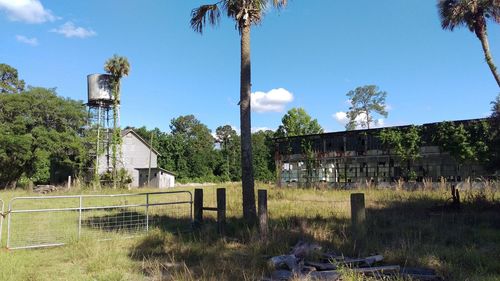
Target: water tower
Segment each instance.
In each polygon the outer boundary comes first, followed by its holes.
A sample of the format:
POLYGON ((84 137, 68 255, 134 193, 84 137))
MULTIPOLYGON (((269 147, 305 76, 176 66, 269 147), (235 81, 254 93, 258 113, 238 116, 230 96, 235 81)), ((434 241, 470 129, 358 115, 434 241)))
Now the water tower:
POLYGON ((91 74, 87 76, 88 92, 88 103, 89 127, 96 139, 95 144, 95 163, 93 169, 94 174, 98 175, 100 167, 105 167, 108 171, 110 167, 110 152, 110 140, 112 127, 110 127, 110 118, 113 108, 113 98, 111 86, 111 75, 105 74, 91 74), (106 157, 100 160, 106 159, 106 163, 99 163, 100 159, 99 155, 103 155, 106 157))

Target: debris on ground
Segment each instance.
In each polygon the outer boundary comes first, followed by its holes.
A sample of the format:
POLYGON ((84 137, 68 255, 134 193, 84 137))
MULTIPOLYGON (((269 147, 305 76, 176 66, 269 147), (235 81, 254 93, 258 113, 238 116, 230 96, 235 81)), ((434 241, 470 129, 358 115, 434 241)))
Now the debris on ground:
POLYGON ((38 193, 44 194, 60 190, 61 189, 63 188, 52 185, 38 185, 33 188, 33 192, 38 193))
POLYGON ((316 244, 303 242, 299 242, 288 255, 277 256, 273 257, 268 260, 268 266, 271 271, 271 277, 262 279, 262 281, 304 280, 327 281, 342 281, 342 274, 349 272, 373 278, 369 280, 392 280, 391 277, 398 277, 404 280, 436 281, 442 280, 433 269, 414 268, 402 267, 398 265, 382 265, 381 263, 384 259, 382 255, 375 255, 362 258, 352 258, 332 253, 327 253, 321 252, 321 248, 316 244))

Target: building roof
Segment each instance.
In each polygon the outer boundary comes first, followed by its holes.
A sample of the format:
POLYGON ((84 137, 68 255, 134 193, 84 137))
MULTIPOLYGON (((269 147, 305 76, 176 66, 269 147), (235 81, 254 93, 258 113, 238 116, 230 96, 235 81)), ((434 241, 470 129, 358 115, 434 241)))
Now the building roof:
POLYGON ((151 145, 147 142, 138 134, 133 130, 131 129, 125 129, 121 131, 121 136, 122 138, 128 134, 130 133, 137 137, 139 140, 156 154, 159 156, 161 156, 161 155, 157 150, 150 146, 151 145))
MULTIPOLYGON (((370 133, 378 132, 384 129, 401 129, 409 127, 413 125, 400 125, 402 126, 379 127, 380 128, 361 129, 351 130, 330 132, 315 134, 304 135, 284 137, 278 137, 273 139, 278 142, 283 141, 306 138, 311 138, 325 136, 329 137, 332 136, 342 136, 348 134, 357 134, 370 133)), ((422 126, 426 127, 431 126, 435 126, 441 123, 446 122, 451 122, 456 124, 478 122, 491 120, 487 117, 485 118, 469 119, 463 120, 445 121, 429 123, 425 123, 420 125, 414 125, 417 126, 422 126)))
MULTIPOLYGON (((154 167, 151 168, 152 171, 155 170, 163 171, 164 172, 175 176, 176 174, 172 172, 162 168, 156 167, 152 168, 154 167)), ((135 169, 140 171, 145 170, 149 170, 149 168, 135 168, 135 169)))

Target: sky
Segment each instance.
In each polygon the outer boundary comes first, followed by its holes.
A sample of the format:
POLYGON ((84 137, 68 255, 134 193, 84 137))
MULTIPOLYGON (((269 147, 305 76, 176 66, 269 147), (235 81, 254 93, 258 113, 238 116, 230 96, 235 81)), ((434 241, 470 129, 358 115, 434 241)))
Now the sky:
MULTIPOLYGON (((379 122, 379 127, 485 117, 490 114, 491 103, 500 91, 485 61, 479 40, 465 28, 456 29, 452 32, 441 29, 435 0, 367 0, 351 1, 329 0, 289 0, 288 6, 280 11, 268 9, 261 24, 252 28, 251 40, 252 58, 252 130, 277 129, 285 112, 294 107, 303 107, 327 132, 344 130, 345 114, 349 107, 347 92, 361 86, 374 84, 387 93, 388 118, 379 122)), ((190 10, 211 1, 135 0, 0 0, 0 61, 18 69, 20 77, 29 85, 56 88, 58 95, 87 102, 86 75, 94 73, 104 73, 103 63, 114 54, 126 56, 131 64, 131 75, 122 79, 121 126, 157 128, 168 132, 170 121, 178 116, 192 114, 214 131, 217 127, 227 124, 239 129, 239 80, 240 46, 239 35, 231 19, 223 17, 218 27, 209 28, 201 35, 189 28, 190 10)), ((488 32, 493 57, 500 66, 500 26, 489 21, 488 32)))

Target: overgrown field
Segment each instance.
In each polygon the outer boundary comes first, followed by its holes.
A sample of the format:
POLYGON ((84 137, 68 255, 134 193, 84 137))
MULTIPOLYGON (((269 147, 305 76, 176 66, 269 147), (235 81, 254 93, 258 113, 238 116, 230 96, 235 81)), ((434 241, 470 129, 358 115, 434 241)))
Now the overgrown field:
MULTIPOLYGON (((267 273, 266 257, 288 253, 291 247, 301 240, 316 242, 325 250, 352 256, 378 253, 384 255, 386 263, 405 266, 434 268, 446 280, 500 280, 500 194, 498 188, 493 187, 480 191, 462 191, 463 204, 460 211, 450 211, 442 207, 450 196, 449 190, 417 191, 403 191, 366 189, 355 192, 365 192, 367 209, 367 226, 368 232, 366 247, 361 248, 350 240, 350 209, 349 198, 351 191, 276 188, 262 185, 269 193, 270 235, 268 243, 260 240, 258 231, 246 228, 241 220, 241 187, 233 184, 224 186, 227 190, 228 218, 227 235, 224 239, 218 236, 214 219, 216 214, 205 213, 206 223, 200 231, 179 233, 158 229, 151 230, 149 234, 130 239, 114 239, 106 241, 84 238, 61 247, 41 249, 8 251, 4 248, 0 249, 0 280, 258 280, 267 273)), ((215 187, 205 187, 204 205, 216 207, 215 187)), ((11 197, 35 195, 25 191, 2 191, 0 198, 7 202, 11 197)), ((86 190, 73 190, 56 194, 66 194, 97 193, 86 190)), ((129 193, 123 190, 106 190, 99 193, 129 193)), ((5 245, 7 225, 4 221, 2 245, 5 245)), ((143 188, 132 192, 144 192, 143 188)))

